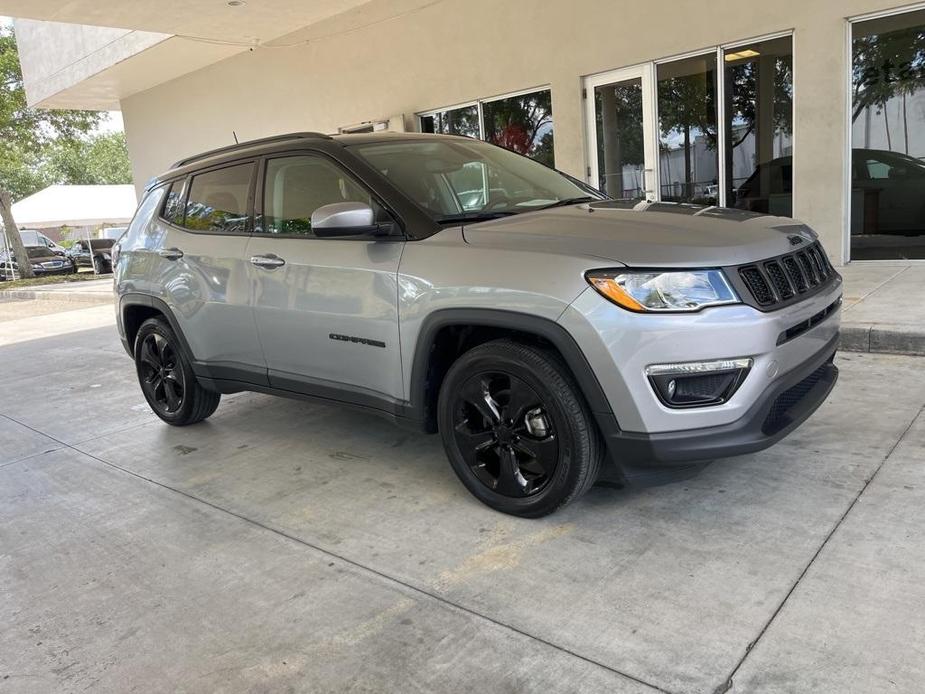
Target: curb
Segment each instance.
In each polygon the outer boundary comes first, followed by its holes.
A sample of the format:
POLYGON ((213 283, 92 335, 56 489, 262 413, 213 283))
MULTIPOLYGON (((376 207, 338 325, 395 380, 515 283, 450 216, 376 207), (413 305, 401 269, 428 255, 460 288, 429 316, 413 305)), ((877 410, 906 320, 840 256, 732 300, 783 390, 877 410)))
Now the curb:
POLYGON ((901 325, 879 324, 862 325, 842 324, 841 329, 841 335, 839 348, 844 351, 925 356, 925 329, 921 328, 901 325))
POLYGON ((107 293, 37 290, 27 289, 15 289, 11 290, 0 290, 0 298, 5 299, 50 300, 69 302, 100 303, 104 303, 107 301, 112 301, 112 295, 107 293))

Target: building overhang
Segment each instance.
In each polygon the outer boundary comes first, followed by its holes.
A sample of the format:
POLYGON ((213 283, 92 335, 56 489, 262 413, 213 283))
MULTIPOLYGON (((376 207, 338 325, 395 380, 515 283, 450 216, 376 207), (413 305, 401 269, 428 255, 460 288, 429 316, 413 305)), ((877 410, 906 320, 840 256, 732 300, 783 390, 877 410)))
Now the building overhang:
POLYGON ((161 0, 155 4, 115 0, 0 0, 0 14, 14 17, 27 98, 31 107, 115 110, 122 99, 245 51, 288 46, 331 31, 338 32, 385 20, 431 4, 429 0, 239 0, 161 0))

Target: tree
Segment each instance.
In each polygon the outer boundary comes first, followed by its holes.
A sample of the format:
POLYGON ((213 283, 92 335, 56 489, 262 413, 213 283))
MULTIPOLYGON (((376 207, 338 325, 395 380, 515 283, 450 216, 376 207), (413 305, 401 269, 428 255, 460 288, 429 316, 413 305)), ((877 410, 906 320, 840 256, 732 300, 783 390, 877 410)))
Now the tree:
POLYGON ((12 265, 13 258, 16 259, 20 277, 28 279, 34 276, 32 266, 13 217, 11 208, 12 204, 10 194, 0 188, 0 218, 8 232, 7 236, 10 243, 10 257, 5 258, 9 269, 12 265))
POLYGON ((131 182, 131 170, 123 132, 112 132, 81 139, 63 139, 55 142, 51 145, 45 165, 45 170, 51 182, 90 185, 131 182))
POLYGON ((53 183, 126 183, 132 181, 123 134, 99 134, 94 132, 105 115, 89 111, 36 109, 28 107, 15 37, 10 28, 0 26, 0 195, 2 219, 9 241, 18 260, 21 274, 25 277, 31 276, 31 265, 27 262, 21 239, 11 212, 11 202, 31 194, 53 183))

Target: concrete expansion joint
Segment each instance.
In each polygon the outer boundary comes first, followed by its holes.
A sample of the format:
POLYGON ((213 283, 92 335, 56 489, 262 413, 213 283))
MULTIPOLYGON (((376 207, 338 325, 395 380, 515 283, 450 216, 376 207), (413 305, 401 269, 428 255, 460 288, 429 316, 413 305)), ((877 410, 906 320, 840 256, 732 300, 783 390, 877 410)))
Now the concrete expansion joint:
MULTIPOLYGON (((348 565, 376 579, 396 585, 403 592, 409 592, 434 601, 447 609, 461 612, 560 652, 662 694, 673 694, 672 692, 642 679, 531 633, 482 613, 454 602, 440 595, 390 575, 345 556, 336 553, 286 532, 171 486, 137 473, 106 460, 80 447, 85 441, 74 444, 69 444, 10 416, 0 414, 4 418, 59 443, 61 447, 27 456, 33 458, 66 448, 131 477, 181 496, 188 500, 208 507, 220 513, 284 538, 327 557, 329 568, 337 568, 337 562, 348 565)), ((25 458, 10 463, 22 462, 25 458)))
POLYGON ((887 452, 869 477, 865 481, 846 509, 833 526, 760 631, 755 639, 747 644, 741 658, 735 666, 727 679, 713 690, 712 694, 724 694, 732 689, 734 685, 734 678, 758 643, 763 638, 825 548, 851 512, 860 501, 862 496, 887 462, 925 411, 925 403, 923 403, 904 429, 901 434, 887 452))

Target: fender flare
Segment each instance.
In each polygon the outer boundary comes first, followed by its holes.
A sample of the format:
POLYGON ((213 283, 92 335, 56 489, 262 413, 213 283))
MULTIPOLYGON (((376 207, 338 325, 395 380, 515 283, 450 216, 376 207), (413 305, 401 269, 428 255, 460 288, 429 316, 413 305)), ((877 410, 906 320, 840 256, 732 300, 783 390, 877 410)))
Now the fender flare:
POLYGON ((435 311, 424 319, 418 334, 413 358, 410 391, 411 408, 425 421, 428 416, 426 405, 427 379, 431 357, 431 349, 440 330, 450 326, 466 326, 504 328, 538 336, 550 342, 559 352, 575 379, 593 414, 612 414, 612 409, 598 380, 584 354, 574 339, 564 327, 552 320, 538 316, 514 311, 494 309, 449 308, 435 311))
MULTIPOLYGON (((161 299, 146 294, 136 293, 128 293, 120 296, 119 311, 119 320, 125 332, 124 319, 126 309, 132 306, 142 306, 155 309, 164 316, 178 340, 186 358, 191 364, 195 364, 195 358, 189 345, 170 306, 161 299)), ((134 357, 134 345, 129 343, 127 334, 122 341, 130 355, 134 357)))

